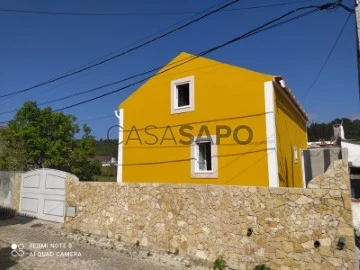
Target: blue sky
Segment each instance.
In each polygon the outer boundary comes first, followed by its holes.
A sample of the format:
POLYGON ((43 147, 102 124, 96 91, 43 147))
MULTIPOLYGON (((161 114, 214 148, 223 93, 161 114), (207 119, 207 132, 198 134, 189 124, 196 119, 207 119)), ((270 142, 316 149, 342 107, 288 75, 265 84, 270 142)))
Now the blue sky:
MULTIPOLYGON (((0 48, 0 93, 4 94, 23 89, 57 76, 115 51, 121 52, 132 44, 185 19, 224 1, 195 1, 191 0, 173 1, 158 0, 154 1, 137 0, 127 1, 18 1, 2 0, 0 4, 0 9, 9 9, 85 13, 121 13, 126 14, 121 16, 63 16, 0 12, 1 37, 0 48)), ((283 76, 292 90, 314 122, 321 122, 343 117, 354 119, 360 118, 357 68, 355 15, 351 15, 344 31, 328 62, 316 83, 309 93, 309 88, 325 61, 349 14, 344 10, 339 8, 331 11, 322 11, 240 41, 209 54, 206 57, 260 72, 283 76)), ((297 7, 328 2, 316 0, 242 0, 227 9, 236 9, 282 3, 290 3, 279 6, 226 11, 217 13, 174 34, 99 67, 48 85, 14 96, 0 99, 0 122, 10 120, 15 114, 3 112, 19 109, 25 101, 34 100, 39 103, 89 89, 130 76, 167 63, 182 51, 196 54, 233 38, 297 7)), ((138 88, 136 86, 126 90, 86 104, 63 111, 77 116, 81 124, 87 122, 96 138, 105 138, 108 127, 117 124, 116 116, 111 116, 122 100, 138 88)), ((124 86, 124 83, 49 105, 55 110, 124 86)), ((344 0, 344 4, 353 7, 355 0, 344 0)))

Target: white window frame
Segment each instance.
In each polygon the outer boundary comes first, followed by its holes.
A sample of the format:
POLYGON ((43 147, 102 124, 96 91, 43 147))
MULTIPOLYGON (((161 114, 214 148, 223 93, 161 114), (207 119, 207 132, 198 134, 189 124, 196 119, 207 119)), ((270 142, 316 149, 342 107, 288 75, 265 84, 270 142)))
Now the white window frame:
POLYGON ((296 145, 294 145, 293 148, 294 162, 294 163, 298 163, 299 162, 298 153, 298 149, 296 145))
POLYGON ((217 146, 216 141, 217 143, 216 137, 215 135, 211 135, 211 141, 210 138, 206 136, 198 137, 194 137, 191 146, 191 178, 218 178, 218 161, 217 146), (211 145, 211 159, 212 167, 211 165, 212 170, 210 171, 202 171, 198 170, 198 161, 197 163, 198 155, 198 143, 202 143, 200 142, 212 142, 211 145))
POLYGON ((195 108, 194 103, 195 102, 194 97, 194 76, 188 76, 190 77, 186 77, 179 79, 171 81, 171 114, 175 114, 180 113, 194 111, 195 108), (189 85, 189 103, 191 103, 187 106, 178 107, 178 91, 177 86, 180 85, 185 84, 188 83, 189 85))

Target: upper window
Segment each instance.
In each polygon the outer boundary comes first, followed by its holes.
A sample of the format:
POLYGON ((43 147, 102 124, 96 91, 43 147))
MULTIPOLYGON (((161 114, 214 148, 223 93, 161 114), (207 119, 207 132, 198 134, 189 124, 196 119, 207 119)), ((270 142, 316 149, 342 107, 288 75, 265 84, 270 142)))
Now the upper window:
POLYGON ((192 76, 188 77, 172 81, 171 84, 171 114, 186 112, 195 110, 194 109, 194 78, 195 77, 192 76))
POLYGON ((205 137, 196 137, 191 147, 192 158, 191 167, 191 174, 192 178, 218 178, 217 163, 217 153, 216 136, 211 136, 211 138, 205 137))
POLYGON ((190 106, 190 83, 186 83, 182 84, 176 85, 177 97, 178 101, 177 104, 177 108, 180 108, 190 106))

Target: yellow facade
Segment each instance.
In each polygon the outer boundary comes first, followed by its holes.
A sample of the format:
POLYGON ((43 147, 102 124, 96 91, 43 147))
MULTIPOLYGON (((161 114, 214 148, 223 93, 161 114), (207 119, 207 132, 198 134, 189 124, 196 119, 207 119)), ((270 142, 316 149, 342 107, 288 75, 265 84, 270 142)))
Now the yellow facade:
MULTIPOLYGON (((186 53, 182 53, 125 100, 119 107, 123 113, 122 169, 122 182, 131 182, 214 184, 242 185, 255 186, 268 186, 269 182, 265 103, 264 92, 264 83, 273 80, 273 76, 256 72, 204 58, 198 58, 186 53), (194 176, 192 169, 194 158, 194 148, 187 143, 190 137, 195 137, 228 133, 230 128, 232 135, 222 138, 217 137, 216 160, 216 177, 210 178, 194 176), (172 113, 172 82, 190 77, 193 81, 193 110, 180 113, 172 113), (186 131, 189 137, 184 136, 184 124, 187 128, 186 131), (232 137, 237 129, 236 138, 232 137), (244 145, 237 143, 247 141, 244 145)), ((289 126, 293 124, 291 118, 287 119, 280 113, 276 117, 289 126)), ((304 146, 304 142, 290 140, 286 142, 298 143, 299 149, 304 146)), ((304 134, 298 135, 300 141, 304 134)), ((295 168, 294 175, 299 172, 295 168)), ((279 174, 284 172, 279 168, 279 174)))
POLYGON ((292 104, 291 100, 283 89, 277 88, 275 91, 275 117, 277 133, 277 153, 278 163, 279 185, 285 187, 303 187, 302 177, 302 168, 301 149, 307 149, 306 120, 304 116, 298 111, 297 107, 292 104))

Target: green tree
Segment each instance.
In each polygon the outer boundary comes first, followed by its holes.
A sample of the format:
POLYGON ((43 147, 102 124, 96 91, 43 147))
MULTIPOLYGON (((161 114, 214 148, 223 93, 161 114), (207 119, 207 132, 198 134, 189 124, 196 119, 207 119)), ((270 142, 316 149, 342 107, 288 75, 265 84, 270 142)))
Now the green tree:
POLYGON ((94 155, 94 137, 90 135, 90 128, 85 124, 83 128, 83 135, 80 139, 76 139, 75 135, 79 133, 80 129, 76 122, 76 117, 71 115, 66 115, 61 112, 53 112, 50 107, 42 109, 38 108, 36 102, 26 102, 20 110, 16 114, 13 120, 11 120, 6 128, 0 130, 0 141, 2 142, 0 152, 0 168, 10 170, 23 170, 25 171, 40 168, 51 168, 66 171, 75 174, 82 180, 91 180, 94 175, 100 174, 100 164, 88 159, 94 155))
POLYGON ((328 123, 312 123, 308 128, 308 140, 311 141, 317 141, 322 139, 326 140, 330 140, 334 137, 333 125, 342 123, 345 133, 345 138, 350 139, 360 140, 360 121, 359 119, 353 120, 347 118, 343 118, 341 119, 337 118, 328 123))
POLYGON ((98 156, 106 156, 117 157, 118 155, 118 141, 114 139, 110 140, 111 141, 100 139, 99 141, 95 141, 95 155, 98 156))

